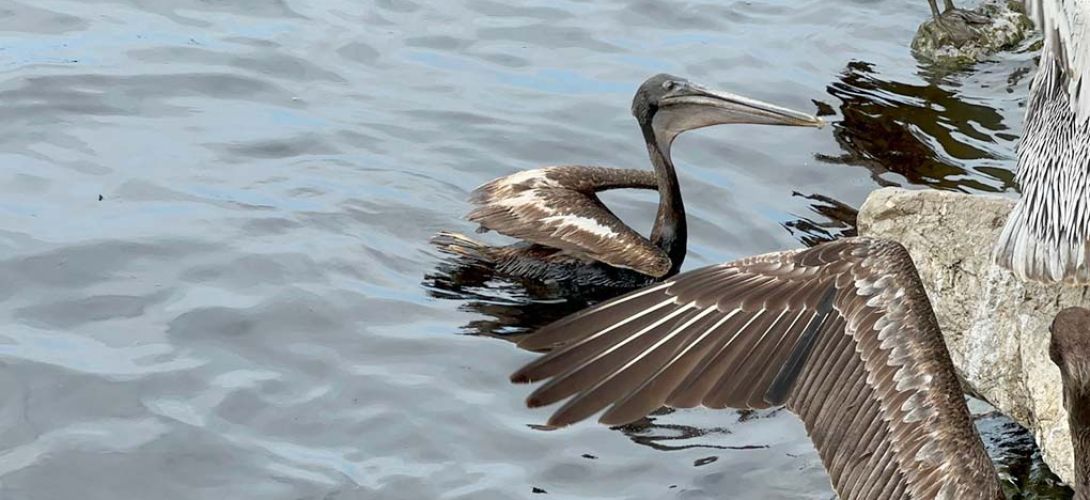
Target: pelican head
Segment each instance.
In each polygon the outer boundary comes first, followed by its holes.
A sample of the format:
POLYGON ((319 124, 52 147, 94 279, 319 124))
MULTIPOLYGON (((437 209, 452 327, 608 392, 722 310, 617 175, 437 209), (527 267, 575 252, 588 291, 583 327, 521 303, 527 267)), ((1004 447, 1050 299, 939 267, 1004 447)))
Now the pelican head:
MULTIPOLYGON (((1071 413, 1074 401, 1082 399, 1090 399, 1090 310, 1079 307, 1071 307, 1058 312, 1049 329, 1051 335, 1049 351, 1051 360, 1060 368, 1065 398, 1065 405, 1071 413)), ((1090 413, 1090 408, 1085 409, 1090 413)))
POLYGON ((637 91, 632 104, 632 112, 641 125, 654 131, 657 142, 667 149, 676 136, 683 132, 713 125, 728 124, 753 124, 822 127, 825 122, 816 116, 727 92, 712 90, 679 77, 666 74, 658 74, 646 80, 637 91))

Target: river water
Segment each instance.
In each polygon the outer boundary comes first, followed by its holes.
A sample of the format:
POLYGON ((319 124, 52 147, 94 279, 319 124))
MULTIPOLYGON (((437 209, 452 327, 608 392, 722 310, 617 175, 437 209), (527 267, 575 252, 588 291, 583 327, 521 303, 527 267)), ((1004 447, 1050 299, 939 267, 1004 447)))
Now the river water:
MULTIPOLYGON (((547 163, 577 163, 646 168, 646 152, 628 108, 634 88, 651 73, 670 72, 715 87, 825 115, 834 125, 821 130, 730 125, 686 134, 673 147, 690 219, 689 268, 850 234, 853 211, 872 189, 885 185, 981 192, 1012 192, 1012 157, 1034 59, 1032 51, 1007 52, 966 72, 941 75, 917 66, 907 46, 929 9, 923 0, 602 1, 385 0, 3 0, 0 8, 0 354, 0 499, 490 499, 831 498, 828 480, 799 422, 786 412, 745 413, 699 410, 665 413, 617 431, 589 423, 556 432, 535 431, 548 412, 523 408, 527 388, 508 384, 506 376, 532 356, 497 338, 519 333, 584 305, 578 299, 550 298, 443 260, 426 242, 436 230, 472 231, 462 219, 469 190, 495 177, 547 163)), ((1024 435, 999 416, 980 418, 1002 470, 1051 492, 1051 481, 1024 435)), ((625 220, 646 231, 654 214, 655 193, 612 193, 605 199, 625 220)))

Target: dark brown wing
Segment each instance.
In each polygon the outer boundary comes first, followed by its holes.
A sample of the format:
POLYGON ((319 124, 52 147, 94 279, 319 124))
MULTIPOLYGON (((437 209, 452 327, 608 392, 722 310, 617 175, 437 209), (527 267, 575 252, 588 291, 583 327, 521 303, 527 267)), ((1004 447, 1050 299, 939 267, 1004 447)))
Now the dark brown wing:
POLYGON ((478 207, 469 214, 468 218, 486 228, 512 237, 555 248, 617 267, 632 269, 641 273, 656 277, 666 274, 672 266, 669 257, 646 238, 627 226, 602 204, 594 193, 606 189, 626 187, 655 189, 653 172, 596 167, 564 166, 525 171, 491 181, 474 191, 471 201, 478 207))
POLYGON ((608 407, 599 421, 619 425, 642 417, 661 406, 759 408, 784 404, 803 420, 841 498, 997 498, 999 485, 994 470, 973 427, 948 354, 929 303, 907 252, 895 242, 852 237, 805 250, 769 254, 693 271, 602 304, 549 325, 519 343, 532 350, 553 349, 511 376, 514 382, 546 381, 527 400, 532 408, 568 399, 550 418, 549 425, 561 426, 582 420, 608 407))

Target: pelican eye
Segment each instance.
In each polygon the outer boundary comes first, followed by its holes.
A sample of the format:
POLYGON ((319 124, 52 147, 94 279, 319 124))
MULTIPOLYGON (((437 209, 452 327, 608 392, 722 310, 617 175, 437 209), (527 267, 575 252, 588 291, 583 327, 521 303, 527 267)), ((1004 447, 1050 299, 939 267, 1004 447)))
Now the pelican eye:
POLYGON ((672 91, 679 87, 680 83, 674 80, 665 80, 662 85, 663 89, 667 91, 672 91))

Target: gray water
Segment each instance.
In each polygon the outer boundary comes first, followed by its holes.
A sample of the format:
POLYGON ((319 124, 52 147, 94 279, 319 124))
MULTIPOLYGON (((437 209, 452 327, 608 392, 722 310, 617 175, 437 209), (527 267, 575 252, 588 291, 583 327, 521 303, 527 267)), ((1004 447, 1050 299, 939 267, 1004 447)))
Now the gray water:
MULTIPOLYGON (((800 424, 789 413, 692 410, 663 414, 617 431, 589 423, 556 432, 534 430, 548 412, 523 408, 527 388, 508 384, 507 375, 533 356, 494 336, 513 335, 583 306, 468 271, 442 259, 426 242, 437 229, 472 230, 462 219, 469 190, 494 177, 545 164, 577 163, 646 168, 645 148, 627 108, 636 85, 652 73, 671 72, 710 86, 826 115, 835 125, 821 130, 734 126, 702 130, 682 137, 673 147, 691 223, 687 269, 851 233, 852 210, 878 185, 1011 193, 1012 156, 1034 60, 1030 51, 1005 52, 967 72, 939 76, 916 66, 907 45, 928 10, 923 0, 610 1, 206 0, 2 0, 0 9, 0 338, 0 499, 206 499, 830 498, 824 471, 800 424)), ((655 193, 616 193, 606 201, 637 228, 649 228, 655 193)), ((1050 481, 1024 442, 1007 460, 1050 481)), ((991 435, 997 455, 1026 437, 1000 423, 991 435)))

